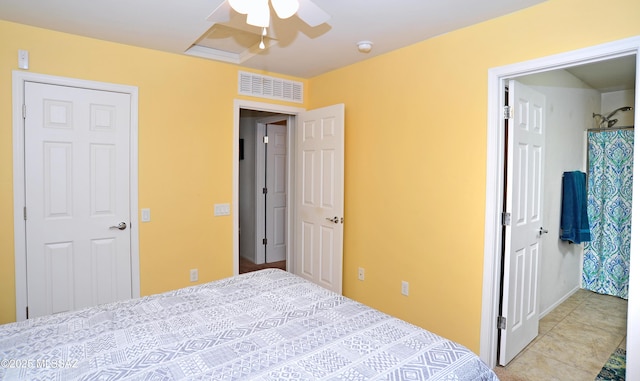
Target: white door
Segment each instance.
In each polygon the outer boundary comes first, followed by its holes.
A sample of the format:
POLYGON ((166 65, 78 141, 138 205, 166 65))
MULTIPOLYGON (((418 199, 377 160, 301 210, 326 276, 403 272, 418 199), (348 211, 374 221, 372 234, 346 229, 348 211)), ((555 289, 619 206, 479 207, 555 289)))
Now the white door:
POLYGON ((500 348, 500 364, 505 365, 510 361, 538 335, 538 299, 537 295, 538 267, 540 255, 540 239, 543 220, 543 179, 545 119, 545 99, 543 95, 513 80, 509 83, 509 104, 514 112, 508 121, 507 191, 506 212, 510 214, 510 221, 505 228, 504 278, 502 308, 502 314, 506 319, 506 327, 502 330, 500 348))
POLYGON ((268 142, 266 146, 266 186, 267 190, 266 197, 266 243, 265 247, 267 264, 268 263, 286 260, 286 249, 287 237, 286 230, 287 210, 286 206, 287 188, 287 126, 276 124, 266 124, 266 135, 268 138, 268 142))
POLYGON ((296 243, 294 273, 338 293, 342 293, 344 186, 344 104, 340 104, 298 114, 298 127, 296 133, 296 208, 295 225, 296 243))
POLYGON ((25 177, 28 305, 29 317, 41 316, 129 298, 132 294, 129 203, 130 123, 130 94, 29 82, 25 82, 25 177))

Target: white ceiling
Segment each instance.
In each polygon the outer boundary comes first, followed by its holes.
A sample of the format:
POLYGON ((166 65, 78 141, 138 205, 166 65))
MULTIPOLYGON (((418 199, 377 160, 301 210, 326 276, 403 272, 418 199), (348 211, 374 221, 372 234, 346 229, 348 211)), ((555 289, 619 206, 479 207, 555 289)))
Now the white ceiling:
POLYGON ((630 55, 622 57, 573 67, 566 69, 571 73, 593 88, 603 92, 608 92, 624 90, 630 90, 635 88, 636 64, 636 55, 630 55))
MULTIPOLYGON (((224 0, 1 0, 0 5, 0 19, 120 43, 180 54, 188 54, 235 63, 245 67, 304 78, 308 78, 458 29, 542 3, 543 0, 314 0, 315 4, 332 16, 328 22, 315 27, 308 26, 296 16, 283 21, 273 15, 267 43, 269 47, 262 51, 257 48, 260 30, 246 25, 244 16, 232 13, 228 22, 215 24, 207 19, 224 0), (373 41, 373 50, 369 53, 357 52, 356 43, 363 40, 373 41)), ((628 59, 619 62, 613 67, 598 64, 572 69, 573 73, 596 88, 620 88, 622 83, 634 83, 635 67, 628 59)))

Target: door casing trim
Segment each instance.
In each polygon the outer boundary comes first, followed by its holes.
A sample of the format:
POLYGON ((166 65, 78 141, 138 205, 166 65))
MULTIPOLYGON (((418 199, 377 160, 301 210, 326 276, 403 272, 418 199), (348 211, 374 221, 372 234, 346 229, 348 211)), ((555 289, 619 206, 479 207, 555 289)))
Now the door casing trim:
MULTIPOLYGON (((503 197, 503 171, 504 164, 503 150, 505 137, 501 118, 505 81, 521 76, 553 70, 635 54, 638 58, 640 51, 640 35, 608 43, 505 66, 492 68, 488 71, 488 106, 485 229, 480 347, 480 356, 483 361, 492 367, 497 364, 498 336, 497 323, 500 292, 501 236, 501 216, 503 197)), ((635 300, 640 297, 640 267, 631 265, 627 335, 627 355, 633 357, 640 351, 640 324, 631 324, 640 320, 640 308, 635 300)), ((632 227, 631 252, 640 251, 640 206, 632 211, 632 227)), ((635 110, 640 104, 640 60, 636 59, 636 85, 635 110)), ((640 164, 634 168, 634 199, 640 199, 640 164)), ((630 379, 640 376, 640 363, 627 366, 627 375, 633 375, 630 379)), ((634 162, 640 162, 640 150, 634 150, 634 162)), ((640 113, 635 113, 635 125, 640 121, 640 113)))
POLYGON ((132 298, 138 298, 140 294, 139 239, 138 208, 138 88, 134 86, 116 84, 61 77, 15 70, 12 73, 12 83, 13 139, 12 143, 13 151, 13 181, 14 229, 15 279, 16 311, 16 321, 26 320, 27 294, 26 237, 26 229, 24 221, 23 210, 25 203, 25 167, 23 106, 25 82, 35 82, 40 83, 123 93, 131 95, 130 134, 130 207, 129 216, 131 224, 131 268, 132 298))

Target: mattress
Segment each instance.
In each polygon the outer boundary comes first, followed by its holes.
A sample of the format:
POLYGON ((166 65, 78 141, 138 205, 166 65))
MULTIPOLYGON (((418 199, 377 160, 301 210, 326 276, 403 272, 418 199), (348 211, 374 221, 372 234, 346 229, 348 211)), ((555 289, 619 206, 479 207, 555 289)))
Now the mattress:
POLYGON ((268 269, 147 297, 103 305, 78 311, 36 318, 0 326, 0 379, 53 380, 320 380, 455 380, 498 381, 496 375, 472 352, 464 346, 323 288, 285 271, 268 269))

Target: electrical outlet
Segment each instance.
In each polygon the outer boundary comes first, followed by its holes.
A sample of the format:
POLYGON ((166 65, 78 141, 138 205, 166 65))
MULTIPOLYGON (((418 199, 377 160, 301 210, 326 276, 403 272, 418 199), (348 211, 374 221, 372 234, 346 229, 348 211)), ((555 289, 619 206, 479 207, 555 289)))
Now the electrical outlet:
POLYGON ((401 286, 401 291, 402 295, 408 296, 409 294, 409 283, 406 281, 402 281, 401 286))
POLYGON ((191 269, 190 272, 190 280, 191 282, 195 282, 198 281, 198 269, 191 269))
POLYGON ((360 281, 364 281, 365 277, 365 272, 364 268, 360 267, 358 269, 358 278, 360 281))

